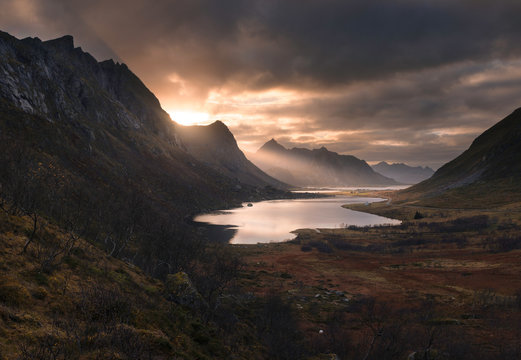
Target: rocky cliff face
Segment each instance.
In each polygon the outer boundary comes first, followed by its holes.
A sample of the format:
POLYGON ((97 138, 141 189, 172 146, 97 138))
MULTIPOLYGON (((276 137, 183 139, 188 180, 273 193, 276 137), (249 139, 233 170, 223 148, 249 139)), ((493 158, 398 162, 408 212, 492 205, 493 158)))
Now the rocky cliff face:
POLYGON ((36 38, 27 38, 19 41, 5 33, 0 33, 0 53, 3 60, 0 64, 0 70, 3 75, 0 81, 0 92, 3 100, 29 114, 39 116, 51 122, 58 121, 73 123, 98 122, 118 127, 149 130, 167 130, 168 116, 160 107, 157 99, 124 64, 115 63, 111 60, 98 63, 90 54, 83 52, 81 48, 74 48, 72 36, 66 36, 53 40, 43 42, 36 38))
MULTIPOLYGON (((158 100, 124 64, 115 63, 111 60, 99 62, 80 48, 75 48, 71 36, 48 41, 31 38, 20 40, 0 31, 0 135, 4 143, 16 141, 31 152, 32 159, 70 176, 90 188, 94 196, 104 196, 122 191, 141 194, 153 207, 178 218, 203 209, 227 206, 231 203, 262 196, 262 191, 254 187, 276 184, 247 161, 228 163, 223 155, 216 160, 201 147, 196 145, 198 132, 194 131, 191 138, 175 124, 161 108, 158 100)), ((213 142, 213 151, 226 144, 228 153, 232 147, 239 152, 232 134, 220 123, 219 132, 226 133, 228 143, 213 142)), ((206 139, 209 144, 214 140, 210 131, 206 139)))
POLYGON ((272 138, 260 148, 251 158, 253 162, 268 174, 284 182, 299 186, 331 186, 335 187, 350 186, 365 186, 388 185, 396 184, 396 181, 376 173, 366 162, 350 155, 342 155, 328 150, 324 147, 312 150, 301 148, 286 149, 272 138))

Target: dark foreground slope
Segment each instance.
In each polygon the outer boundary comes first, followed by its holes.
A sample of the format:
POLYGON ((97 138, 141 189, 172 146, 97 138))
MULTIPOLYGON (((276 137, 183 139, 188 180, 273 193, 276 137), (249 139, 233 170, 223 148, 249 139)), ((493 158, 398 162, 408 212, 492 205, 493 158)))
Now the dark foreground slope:
POLYGON ((324 147, 312 150, 301 148, 286 149, 273 139, 263 145, 251 158, 254 163, 271 176, 287 183, 299 186, 335 186, 339 187, 346 186, 360 186, 393 185, 397 182, 376 172, 364 161, 350 155, 342 155, 328 150, 324 147))
MULTIPOLYGON (((32 225, 30 219, 0 211, 0 359, 11 360, 134 359, 231 359, 229 344, 234 343, 234 359, 262 358, 262 345, 255 338, 255 329, 245 326, 223 330, 222 321, 216 318, 210 323, 206 320, 212 310, 200 294, 199 308, 187 302, 180 304, 175 285, 177 280, 183 280, 183 274, 171 275, 165 283, 148 276, 139 269, 115 258, 106 256, 105 252, 80 238, 71 241, 71 233, 50 224, 38 232, 42 235, 29 246, 26 252, 22 250, 27 239, 25 230, 32 225)), ((225 316, 231 316, 221 308, 219 312, 225 316)), ((248 307, 256 308, 255 303, 248 303, 248 307)))
POLYGON ((439 205, 449 205, 455 207, 485 207, 521 201, 521 109, 518 109, 479 136, 464 153, 442 167, 429 179, 401 192, 398 196, 411 199, 420 199, 424 204, 439 205))

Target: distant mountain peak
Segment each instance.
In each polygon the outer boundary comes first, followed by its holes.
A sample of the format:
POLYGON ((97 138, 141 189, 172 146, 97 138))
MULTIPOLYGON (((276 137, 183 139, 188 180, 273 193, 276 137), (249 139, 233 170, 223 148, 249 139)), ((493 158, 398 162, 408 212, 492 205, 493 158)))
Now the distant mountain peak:
POLYGON ((235 138, 227 126, 222 121, 218 120, 209 125, 177 126, 177 134, 185 150, 199 160, 203 161, 207 165, 232 178, 235 178, 246 184, 257 186, 263 186, 270 185, 279 188, 287 188, 288 185, 268 176, 247 159, 243 153, 238 147, 235 138))
POLYGON ((219 126, 226 127, 226 126, 221 120, 218 120, 214 121, 214 122, 209 125, 211 126, 219 126))
POLYGON ((387 163, 386 161, 382 161, 377 164, 372 166, 375 171, 383 175, 394 179, 401 183, 408 184, 414 184, 424 180, 428 178, 434 174, 434 172, 431 168, 419 166, 413 167, 401 162, 399 163, 387 163))
POLYGON ((265 152, 284 152, 288 150, 283 146, 278 143, 273 137, 272 139, 265 143, 262 147, 257 150, 258 153, 265 152))
POLYGON ((271 139, 260 148, 253 157, 253 161, 262 169, 272 176, 287 183, 300 186, 319 186, 392 185, 397 183, 393 180, 374 172, 366 162, 351 155, 343 155, 330 151, 324 146, 312 150, 294 147, 290 149, 286 149, 275 140, 271 139))
POLYGON ((209 129, 212 129, 213 131, 217 131, 221 133, 231 134, 228 127, 220 120, 217 120, 212 123, 208 125, 207 125, 209 129))

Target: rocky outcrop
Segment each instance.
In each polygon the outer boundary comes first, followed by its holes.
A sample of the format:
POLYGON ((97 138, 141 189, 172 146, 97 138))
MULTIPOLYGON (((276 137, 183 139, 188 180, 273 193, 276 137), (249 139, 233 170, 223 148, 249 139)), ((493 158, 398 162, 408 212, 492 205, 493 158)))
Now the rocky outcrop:
POLYGON ((0 33, 0 56, 5 60, 0 62, 0 71, 3 75, 0 79, 0 93, 2 98, 25 112, 42 117, 49 121, 85 122, 86 119, 105 123, 120 127, 142 128, 146 122, 147 127, 157 126, 161 123, 165 124, 169 116, 161 110, 158 101, 128 69, 126 65, 107 61, 99 63, 88 53, 83 52, 81 48, 74 48, 72 36, 68 36, 43 42, 37 38, 29 38, 18 40, 5 33, 0 33), (142 95, 148 91, 147 97, 142 95))
POLYGON ((188 276, 185 272, 176 272, 178 273, 168 275, 165 282, 164 295, 166 299, 175 303, 195 309, 203 309, 209 306, 194 286, 188 276))

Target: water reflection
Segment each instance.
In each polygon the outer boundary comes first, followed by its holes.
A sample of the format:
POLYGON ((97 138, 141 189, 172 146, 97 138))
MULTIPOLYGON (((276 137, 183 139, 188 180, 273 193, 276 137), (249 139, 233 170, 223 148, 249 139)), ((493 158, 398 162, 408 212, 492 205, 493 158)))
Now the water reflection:
POLYGON ((240 208, 214 213, 196 216, 194 221, 217 225, 224 225, 225 230, 236 230, 235 234, 230 234, 232 244, 249 244, 286 241, 296 237, 291 231, 302 228, 337 228, 352 225, 362 226, 388 224, 399 224, 400 221, 383 217, 342 208, 341 205, 349 203, 364 203, 384 200, 377 198, 353 197, 338 197, 311 199, 283 200, 275 200, 253 203, 252 208, 245 205, 240 208))

